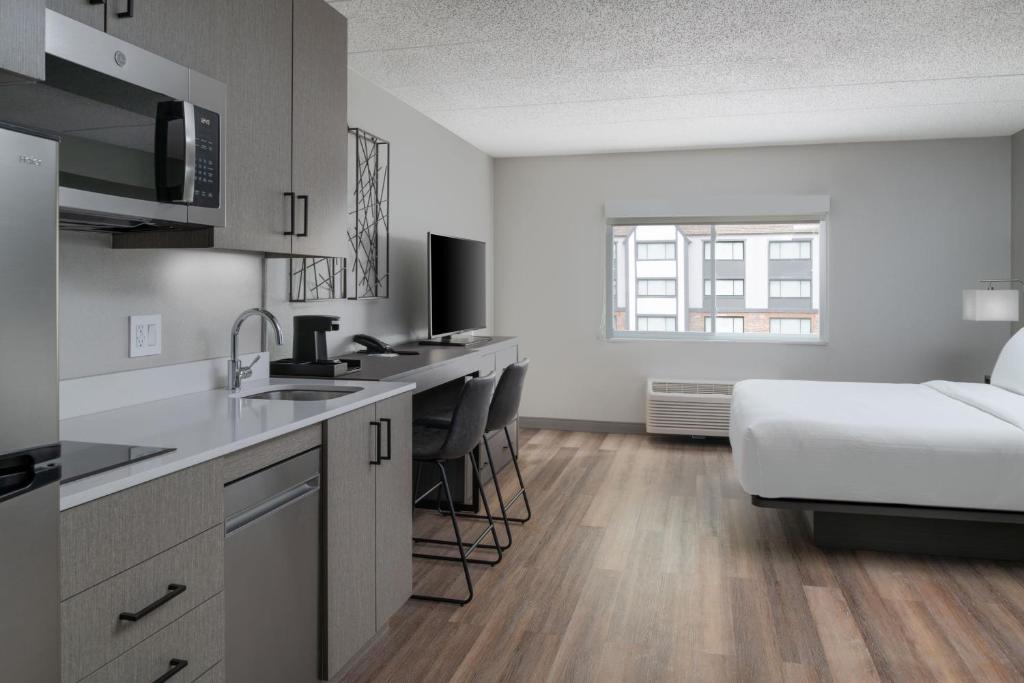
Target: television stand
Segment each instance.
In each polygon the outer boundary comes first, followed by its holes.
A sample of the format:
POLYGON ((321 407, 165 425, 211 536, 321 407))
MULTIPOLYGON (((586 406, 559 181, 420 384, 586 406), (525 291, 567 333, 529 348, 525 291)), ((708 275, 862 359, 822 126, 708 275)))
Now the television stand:
POLYGON ((447 335, 437 339, 420 340, 419 345, 424 346, 439 346, 466 347, 476 343, 491 341, 491 337, 479 336, 481 337, 471 336, 465 338, 453 339, 453 335, 447 335))

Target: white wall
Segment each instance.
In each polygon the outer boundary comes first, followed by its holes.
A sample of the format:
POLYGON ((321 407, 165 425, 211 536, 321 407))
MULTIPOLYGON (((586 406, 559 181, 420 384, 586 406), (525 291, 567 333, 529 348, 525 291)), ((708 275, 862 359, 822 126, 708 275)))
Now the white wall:
POLYGON ((274 358, 291 356, 291 316, 299 314, 341 315, 341 332, 327 335, 330 349, 335 354, 349 349, 352 334, 370 333, 391 342, 425 337, 427 326, 426 303, 426 236, 429 231, 487 242, 487 291, 488 327, 493 319, 493 162, 490 157, 350 70, 349 75, 349 123, 391 141, 391 299, 379 301, 354 301, 289 304, 286 262, 268 261, 268 308, 282 319, 287 318, 285 346, 270 349, 274 358))
POLYGON ((912 382, 935 378, 981 381, 1009 334, 1010 325, 971 323, 961 321, 961 290, 983 277, 995 277, 1010 270, 1010 139, 986 139, 759 148, 539 158, 500 159, 495 162, 496 333, 521 336, 521 352, 533 360, 521 414, 533 417, 642 422, 645 377, 736 379, 753 377, 912 382), (829 342, 818 346, 745 342, 603 341, 605 263, 605 201, 663 200, 699 194, 823 194, 831 196, 828 275, 829 342))
MULTIPOLYGON (((202 250, 111 250, 109 235, 61 232, 60 344, 62 380, 223 357, 229 353, 229 329, 238 312, 260 304, 262 256, 202 250), (163 354, 137 359, 128 357, 128 315, 158 313, 163 315, 163 354)), ((343 332, 331 336, 332 349, 339 352, 353 333, 367 332, 393 340, 421 337, 426 331, 425 244, 427 231, 478 239, 488 242, 488 274, 494 273, 490 259, 493 245, 492 159, 351 71, 349 75, 349 121, 392 141, 391 196, 393 297, 388 301, 288 305, 286 269, 282 261, 268 262, 268 304, 289 334, 285 348, 271 348, 273 357, 290 355, 291 315, 303 313, 341 314, 343 332)), ((246 354, 259 349, 259 325, 250 320, 243 329, 240 350, 246 354)), ((489 322, 493 287, 488 283, 489 322)))
MULTIPOLYGON (((1012 270, 1014 278, 1024 279, 1024 129, 1012 137, 1012 214, 1013 218, 1012 257, 1013 261, 1012 270)), ((1015 328, 1020 329, 1022 325, 1018 324, 1015 328)))

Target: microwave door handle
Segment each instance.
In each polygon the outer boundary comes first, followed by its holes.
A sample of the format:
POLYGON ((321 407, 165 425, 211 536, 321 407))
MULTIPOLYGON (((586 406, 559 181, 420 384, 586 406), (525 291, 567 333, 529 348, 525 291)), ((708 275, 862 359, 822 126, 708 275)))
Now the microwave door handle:
POLYGON ((195 109, 193 104, 189 102, 183 102, 184 139, 184 170, 181 202, 190 203, 194 202, 196 179, 196 138, 195 109))

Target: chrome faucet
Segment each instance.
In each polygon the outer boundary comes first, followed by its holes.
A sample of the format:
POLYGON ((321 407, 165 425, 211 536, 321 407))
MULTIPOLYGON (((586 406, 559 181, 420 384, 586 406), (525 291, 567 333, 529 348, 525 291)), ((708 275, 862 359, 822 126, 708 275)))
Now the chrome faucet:
POLYGON ((231 332, 231 356, 228 362, 228 385, 229 391, 235 392, 240 388, 242 380, 251 377, 253 367, 260 358, 260 354, 247 366, 243 367, 238 357, 238 336, 242 323, 248 318, 255 315, 261 316, 272 325, 275 331, 278 345, 283 345, 284 341, 282 328, 274 315, 262 308, 251 308, 242 312, 234 322, 231 332))

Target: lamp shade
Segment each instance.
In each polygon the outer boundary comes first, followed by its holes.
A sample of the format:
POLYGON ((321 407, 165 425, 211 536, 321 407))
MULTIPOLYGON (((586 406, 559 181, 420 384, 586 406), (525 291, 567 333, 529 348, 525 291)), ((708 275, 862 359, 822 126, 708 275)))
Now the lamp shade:
POLYGON ((963 291, 963 319, 971 321, 1003 321, 1014 322, 1019 320, 1019 292, 1015 289, 975 289, 963 291))

